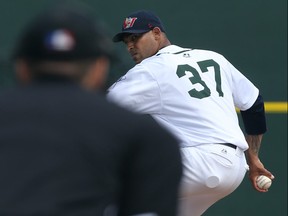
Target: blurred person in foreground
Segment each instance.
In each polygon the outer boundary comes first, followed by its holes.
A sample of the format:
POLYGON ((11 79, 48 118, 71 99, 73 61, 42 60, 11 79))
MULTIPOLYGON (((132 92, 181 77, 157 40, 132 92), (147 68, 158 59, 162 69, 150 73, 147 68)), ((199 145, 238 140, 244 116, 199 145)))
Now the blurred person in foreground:
POLYGON ((134 114, 108 102, 100 90, 104 85, 112 56, 111 44, 102 27, 84 7, 70 8, 59 6, 48 9, 34 19, 23 33, 16 48, 14 58, 19 85, 0 93, 0 215, 41 215, 124 216, 128 215, 163 216, 174 216, 176 212, 178 186, 182 171, 179 147, 175 137, 161 127, 150 116, 134 114))

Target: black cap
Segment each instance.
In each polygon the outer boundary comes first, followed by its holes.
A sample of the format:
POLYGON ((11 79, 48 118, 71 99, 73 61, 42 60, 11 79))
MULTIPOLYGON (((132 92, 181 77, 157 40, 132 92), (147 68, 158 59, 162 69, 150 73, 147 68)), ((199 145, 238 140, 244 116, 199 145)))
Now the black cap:
POLYGON ((112 56, 112 44, 105 31, 104 25, 91 14, 83 8, 68 7, 67 5, 61 5, 63 6, 53 7, 44 12, 39 15, 28 25, 20 39, 14 53, 14 58, 23 58, 34 61, 50 60, 57 61, 71 61, 85 59, 90 59, 102 55, 112 56))
POLYGON ((147 32, 151 30, 155 27, 159 27, 163 33, 164 31, 165 33, 165 29, 159 17, 152 12, 150 11, 144 10, 141 10, 134 12, 127 16, 124 20, 122 28, 122 31, 114 36, 113 39, 114 42, 119 42, 123 40, 123 36, 128 33, 143 33, 147 32))

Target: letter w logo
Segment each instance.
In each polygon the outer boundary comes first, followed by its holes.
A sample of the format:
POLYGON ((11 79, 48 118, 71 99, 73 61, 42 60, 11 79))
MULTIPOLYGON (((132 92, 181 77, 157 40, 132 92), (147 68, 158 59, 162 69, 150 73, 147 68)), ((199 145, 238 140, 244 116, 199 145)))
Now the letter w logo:
POLYGON ((129 17, 130 18, 126 18, 123 24, 123 29, 125 29, 133 27, 134 24, 137 18, 133 18, 129 17))

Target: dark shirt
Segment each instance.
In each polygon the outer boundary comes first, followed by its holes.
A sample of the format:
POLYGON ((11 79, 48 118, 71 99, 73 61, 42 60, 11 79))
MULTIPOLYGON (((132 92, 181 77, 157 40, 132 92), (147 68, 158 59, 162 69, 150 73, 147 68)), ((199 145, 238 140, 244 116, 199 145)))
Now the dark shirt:
POLYGON ((161 127, 150 117, 131 113, 106 101, 105 96, 95 92, 89 92, 69 82, 43 82, 24 87, 18 87, 0 92, 0 216, 39 215, 99 216, 128 215, 146 212, 154 212, 162 216, 174 216, 176 212, 178 185, 182 173, 181 161, 178 144, 173 136, 161 127))

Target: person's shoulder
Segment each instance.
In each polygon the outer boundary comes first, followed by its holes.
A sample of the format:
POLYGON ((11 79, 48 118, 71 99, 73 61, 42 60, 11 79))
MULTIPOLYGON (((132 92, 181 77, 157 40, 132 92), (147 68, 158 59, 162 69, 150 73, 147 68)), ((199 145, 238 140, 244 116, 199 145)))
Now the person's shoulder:
POLYGON ((152 64, 156 62, 157 61, 149 61, 150 58, 146 58, 148 59, 145 59, 141 62, 135 65, 127 71, 125 75, 120 78, 117 82, 125 81, 129 81, 137 79, 142 79, 146 77, 151 71, 149 69, 152 62, 152 64))
POLYGON ((190 55, 196 57, 196 58, 205 59, 212 59, 220 61, 225 61, 226 57, 225 59, 224 55, 218 52, 213 50, 203 49, 192 49, 190 53, 190 55))
POLYGON ((218 52, 213 50, 205 49, 199 49, 195 48, 197 49, 193 49, 190 51, 196 54, 205 54, 210 55, 221 56, 223 55, 218 52))

